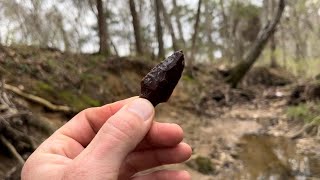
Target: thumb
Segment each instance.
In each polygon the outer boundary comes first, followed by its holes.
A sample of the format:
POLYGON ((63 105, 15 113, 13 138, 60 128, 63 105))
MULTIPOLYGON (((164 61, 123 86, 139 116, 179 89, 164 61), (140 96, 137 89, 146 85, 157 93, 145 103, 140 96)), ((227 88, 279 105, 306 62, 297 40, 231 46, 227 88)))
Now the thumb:
POLYGON ((134 150, 138 143, 142 141, 144 137, 150 129, 155 112, 152 104, 148 100, 140 98, 137 98, 131 102, 120 109, 119 111, 109 118, 101 128, 95 137, 86 149, 91 154, 87 154, 94 158, 94 160, 100 162, 95 162, 95 164, 100 164, 110 165, 112 164, 113 168, 119 168, 125 158, 130 152, 134 150))

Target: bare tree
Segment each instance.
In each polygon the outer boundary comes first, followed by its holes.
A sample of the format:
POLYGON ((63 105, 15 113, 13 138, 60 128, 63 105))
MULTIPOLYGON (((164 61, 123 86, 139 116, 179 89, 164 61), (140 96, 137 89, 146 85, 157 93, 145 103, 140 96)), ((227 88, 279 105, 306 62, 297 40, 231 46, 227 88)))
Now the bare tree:
POLYGON ((215 9, 216 5, 210 1, 205 1, 204 3, 205 9, 204 14, 205 18, 203 30, 204 35, 206 39, 206 47, 209 59, 212 60, 214 59, 214 49, 213 51, 215 44, 212 35, 214 30, 213 26, 214 18, 213 13, 213 9, 215 9))
POLYGON ((196 43, 198 35, 199 27, 200 18, 201 10, 202 0, 199 0, 198 3, 197 13, 196 15, 194 27, 194 31, 192 37, 191 54, 191 60, 189 66, 191 66, 192 68, 193 62, 195 57, 194 56, 196 49, 196 43))
POLYGON ((99 53, 103 54, 110 55, 110 47, 108 42, 109 38, 109 36, 106 30, 107 28, 106 18, 104 9, 104 5, 102 0, 96 0, 96 4, 97 12, 98 12, 97 17, 99 33, 99 44, 100 46, 99 53))
POLYGON ((163 59, 165 56, 164 46, 163 39, 162 25, 161 20, 161 15, 160 17, 161 11, 161 0, 155 0, 155 8, 156 24, 156 28, 158 44, 158 58, 159 58, 163 59))
MULTIPOLYGON (((275 36, 276 32, 270 37, 270 67, 274 68, 277 67, 278 67, 278 65, 275 54, 276 46, 276 40, 275 36)), ((276 4, 275 0, 265 0, 269 5, 268 4, 267 9, 268 15, 267 16, 269 21, 271 19, 270 15, 274 14, 275 4, 276 6, 275 2, 276 4)))
POLYGON ((134 30, 135 41, 136 49, 138 55, 142 55, 143 53, 142 42, 141 33, 140 20, 138 14, 136 10, 136 8, 134 0, 129 0, 130 9, 132 17, 132 23, 134 30))
POLYGON ((259 33, 258 37, 256 39, 247 53, 242 61, 235 66, 231 71, 230 75, 227 77, 226 81, 234 88, 235 88, 256 61, 267 43, 269 39, 274 33, 276 29, 276 27, 280 20, 282 16, 285 5, 285 4, 284 0, 279 0, 278 7, 276 14, 271 22, 267 23, 259 33))
POLYGON ((175 33, 173 27, 170 17, 167 12, 166 9, 163 4, 162 0, 159 0, 159 2, 161 6, 162 13, 163 15, 164 21, 169 30, 172 40, 172 42, 173 50, 175 51, 179 50, 179 49, 175 33))
POLYGON ((181 19, 180 8, 177 4, 176 0, 172 0, 173 5, 174 9, 173 8, 173 13, 175 16, 175 21, 177 25, 178 29, 179 35, 180 40, 185 47, 185 43, 186 44, 184 37, 182 27, 181 19))

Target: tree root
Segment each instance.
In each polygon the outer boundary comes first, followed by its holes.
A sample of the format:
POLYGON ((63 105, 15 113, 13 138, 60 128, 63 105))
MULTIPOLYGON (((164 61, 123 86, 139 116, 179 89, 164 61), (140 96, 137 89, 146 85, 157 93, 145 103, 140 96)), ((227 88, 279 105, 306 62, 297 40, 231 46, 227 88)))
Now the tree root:
POLYGON ((6 173, 6 175, 5 180, 20 180, 21 178, 20 176, 23 165, 19 165, 21 164, 18 165, 14 167, 9 171, 6 173))
POLYGON ((18 161, 22 166, 25 162, 25 161, 17 151, 15 148, 4 136, 0 135, 0 140, 2 144, 6 146, 6 147, 10 152, 18 161))
MULTIPOLYGON (((31 112, 27 111, 25 107, 14 100, 14 97, 7 93, 8 85, 7 87, 3 81, 0 84, 0 142, 12 155, 17 160, 19 164, 16 169, 13 169, 13 172, 8 175, 9 178, 20 174, 21 168, 25 161, 23 157, 27 156, 35 150, 38 145, 39 140, 33 139, 38 136, 39 131, 35 134, 31 131, 34 131, 33 127, 41 131, 41 134, 51 135, 56 129, 48 122, 32 114, 31 112), (32 127, 32 129, 29 128, 32 127)), ((20 95, 25 95, 25 93, 19 91, 20 95)), ((17 90, 12 88, 9 90, 17 90)))
POLYGON ((16 87, 8 84, 4 84, 4 89, 9 90, 22 97, 28 100, 41 105, 47 108, 52 111, 55 111, 67 113, 72 113, 74 112, 72 108, 68 106, 66 106, 56 105, 47 100, 37 96, 23 92, 23 91, 16 87))

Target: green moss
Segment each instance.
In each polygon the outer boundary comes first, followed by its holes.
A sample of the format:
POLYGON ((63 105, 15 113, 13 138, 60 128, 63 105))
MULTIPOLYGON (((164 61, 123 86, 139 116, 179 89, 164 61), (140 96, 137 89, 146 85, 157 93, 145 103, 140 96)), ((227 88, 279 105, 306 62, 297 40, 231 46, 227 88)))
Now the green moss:
POLYGON ((36 94, 40 95, 40 96, 49 100, 53 102, 58 101, 63 104, 69 105, 77 110, 81 110, 92 106, 100 106, 101 102, 92 98, 88 95, 84 94, 79 95, 78 93, 71 90, 58 90, 51 85, 47 83, 40 81, 36 83, 35 89, 34 89, 36 94))
POLYGON ((37 83, 37 87, 42 90, 47 91, 53 91, 53 87, 50 85, 44 82, 40 81, 37 83))
POLYGON ((286 112, 288 118, 294 120, 300 120, 306 122, 304 123, 309 123, 314 120, 320 116, 320 104, 309 103, 307 104, 300 104, 296 106, 289 106, 286 112))
POLYGON ((90 67, 95 67, 99 64, 105 60, 106 60, 106 57, 104 55, 98 54, 94 54, 96 55, 88 56, 87 59, 88 59, 87 62, 89 64, 86 64, 90 67))
POLYGON ((86 104, 92 106, 100 106, 101 104, 101 102, 86 95, 82 95, 81 97, 82 99, 85 103, 86 104))
POLYGON ((56 100, 57 96, 56 95, 57 92, 56 92, 54 87, 51 85, 45 82, 41 81, 37 81, 33 87, 33 90, 32 88, 33 93, 51 101, 52 101, 56 100))
POLYGON ((88 82, 93 82, 98 83, 103 81, 103 80, 102 76, 100 76, 93 74, 88 73, 85 73, 81 74, 81 79, 85 82, 90 81, 88 82))
POLYGON ((85 107, 85 105, 81 100, 81 98, 77 96, 73 93, 69 91, 65 90, 63 91, 62 91, 58 94, 59 98, 60 99, 76 109, 81 109, 85 107))
POLYGON ((182 79, 185 81, 190 82, 194 82, 195 81, 194 77, 193 77, 189 75, 186 74, 182 76, 182 79))
POLYGON ((211 161, 209 158, 207 158, 199 156, 199 157, 196 158, 196 163, 198 164, 199 170, 198 168, 199 172, 206 174, 209 174, 213 172, 213 169, 211 161))
POLYGON ((188 162, 187 161, 187 166, 189 166, 189 167, 194 169, 204 174, 214 174, 214 169, 212 163, 210 159, 206 157, 199 156, 194 159, 193 159, 188 162))
POLYGON ((55 60, 49 59, 47 60, 47 64, 50 68, 54 69, 57 68, 57 62, 55 60))
POLYGON ((97 106, 101 105, 101 102, 92 98, 88 96, 83 94, 84 95, 79 95, 71 91, 65 90, 63 91, 61 91, 58 95, 59 99, 60 99, 70 106, 74 107, 75 109, 80 110, 93 106, 97 106))

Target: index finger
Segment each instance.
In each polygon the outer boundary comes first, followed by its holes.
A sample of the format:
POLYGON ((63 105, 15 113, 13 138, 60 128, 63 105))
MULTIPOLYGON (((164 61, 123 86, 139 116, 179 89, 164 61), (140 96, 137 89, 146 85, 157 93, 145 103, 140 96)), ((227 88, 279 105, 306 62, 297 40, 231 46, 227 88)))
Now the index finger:
POLYGON ((95 136, 105 122, 113 115, 125 105, 133 100, 137 98, 138 97, 133 97, 123 100, 119 101, 99 107, 89 108, 82 111, 74 117, 67 123, 59 129, 57 131, 55 134, 62 134, 69 137, 78 142, 84 147, 86 147, 91 141, 95 136))

